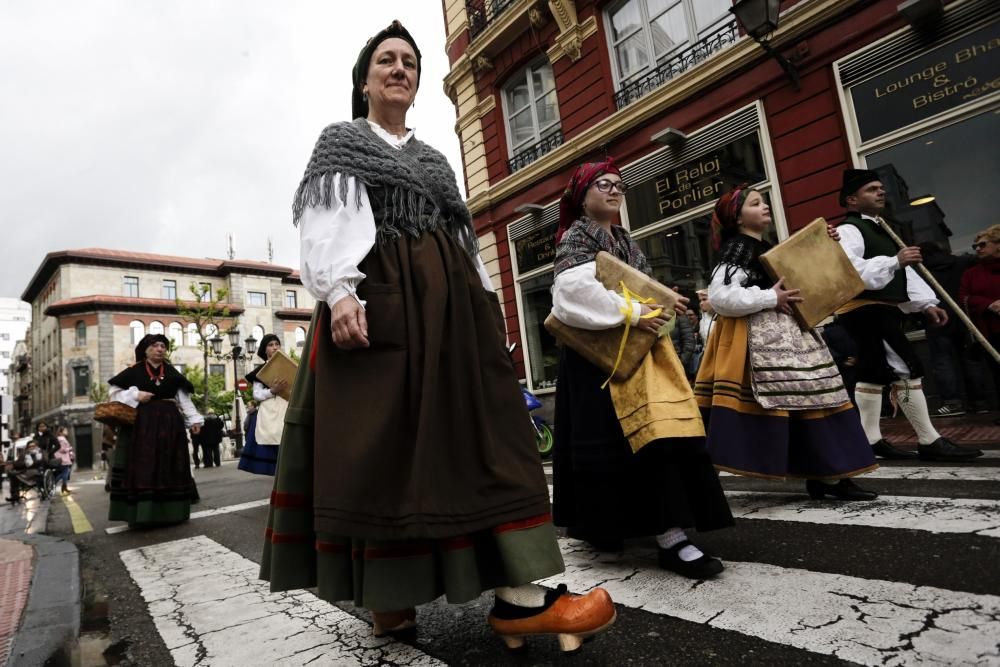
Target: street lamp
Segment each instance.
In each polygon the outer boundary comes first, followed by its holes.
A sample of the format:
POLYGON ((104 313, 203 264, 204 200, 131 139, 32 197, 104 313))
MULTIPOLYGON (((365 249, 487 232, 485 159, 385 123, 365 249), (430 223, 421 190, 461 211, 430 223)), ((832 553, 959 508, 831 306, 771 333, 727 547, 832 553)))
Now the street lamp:
POLYGON ((778 27, 780 4, 780 0, 739 0, 728 10, 733 13, 748 35, 752 37, 768 55, 775 59, 789 78, 796 90, 800 90, 800 82, 798 72, 792 63, 770 46, 768 38, 778 27))
MULTIPOLYGON (((238 362, 251 359, 256 350, 257 340, 251 335, 245 340, 247 354, 243 355, 243 349, 240 345, 240 330, 234 325, 226 332, 231 348, 230 353, 222 354, 222 348, 223 340, 218 334, 209 341, 212 348, 213 356, 220 360, 232 360, 234 373, 234 392, 239 392, 239 377, 238 362)), ((243 441, 242 420, 240 412, 240 402, 234 394, 235 412, 234 437, 236 445, 236 453, 241 454, 243 447, 243 441)))

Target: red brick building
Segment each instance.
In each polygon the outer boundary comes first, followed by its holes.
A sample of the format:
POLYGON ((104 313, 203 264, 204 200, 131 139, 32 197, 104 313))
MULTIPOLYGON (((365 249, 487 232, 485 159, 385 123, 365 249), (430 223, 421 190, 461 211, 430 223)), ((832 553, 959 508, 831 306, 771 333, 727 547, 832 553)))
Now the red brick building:
POLYGON ((468 196, 484 256, 502 299, 510 339, 521 341, 525 376, 532 390, 553 388, 558 358, 554 342, 540 325, 551 308, 553 237, 561 192, 577 163, 612 154, 630 187, 621 218, 650 259, 658 280, 691 291, 705 286, 715 259, 709 243, 710 211, 717 196, 739 182, 750 182, 770 199, 778 240, 820 216, 836 221, 843 213, 836 200, 844 167, 878 168, 889 191, 889 214, 913 242, 933 240, 957 252, 966 252, 976 231, 999 221, 988 195, 1000 173, 1000 78, 1000 4, 986 0, 861 0, 783 0, 779 26, 768 43, 791 64, 791 75, 736 23, 727 0, 443 0, 451 68, 444 87, 456 105, 468 196), (935 197, 930 203, 910 205, 920 194, 935 197))

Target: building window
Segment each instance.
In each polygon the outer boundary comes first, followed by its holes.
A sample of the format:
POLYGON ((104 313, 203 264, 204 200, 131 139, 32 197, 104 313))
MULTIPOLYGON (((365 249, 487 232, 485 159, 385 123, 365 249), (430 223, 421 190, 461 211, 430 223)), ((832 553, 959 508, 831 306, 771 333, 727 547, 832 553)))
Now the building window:
POLYGON ((123 295, 127 297, 139 297, 139 281, 138 277, 128 276, 123 277, 123 295))
POLYGON ((75 347, 82 347, 87 345, 87 329, 86 325, 82 320, 75 323, 75 347))
POLYGON ((73 375, 74 397, 88 396, 90 388, 90 375, 89 368, 85 366, 78 366, 73 368, 73 375))
POLYGON ((620 84, 626 83, 632 78, 654 68, 680 48, 717 28, 728 19, 728 10, 731 5, 730 0, 629 0, 614 6, 608 13, 609 37, 611 44, 612 58, 620 84))
POLYGON ((295 290, 286 290, 285 300, 285 304, 286 308, 291 308, 293 309, 298 307, 297 302, 297 294, 295 290))
POLYGON ((306 330, 302 327, 296 327, 295 332, 295 343, 296 347, 300 347, 304 346, 306 335, 306 330))
POLYGON ((226 364, 209 364, 209 371, 210 375, 220 375, 224 376, 226 372, 226 364))
POLYGON ((175 347, 179 347, 184 344, 183 337, 183 328, 181 324, 177 322, 171 322, 167 329, 167 335, 175 347))
POLYGON ((150 323, 148 329, 148 333, 151 334, 164 335, 164 326, 162 322, 158 321, 154 321, 150 323))
POLYGON ((187 340, 186 344, 193 347, 198 345, 200 341, 197 325, 193 323, 190 323, 186 326, 187 340))
POLYGON ((204 283, 199 283, 199 302, 212 302, 212 287, 210 283, 206 283, 202 282, 204 283))
POLYGON ((145 335, 145 326, 143 322, 138 320, 133 320, 129 325, 131 333, 132 343, 133 346, 138 345, 140 341, 145 335))
POLYGON ((529 150, 560 130, 560 119, 554 78, 551 66, 546 60, 530 66, 513 76, 503 88, 503 104, 506 121, 509 150, 511 157, 529 150))
POLYGON ((161 298, 171 300, 175 300, 177 296, 177 285, 176 280, 165 280, 162 281, 161 292, 161 298))
POLYGON ((256 341, 259 346, 265 334, 264 327, 257 325, 252 328, 251 333, 252 336, 256 341))
POLYGON ((247 305, 250 307, 266 307, 266 292, 251 291, 247 291, 247 305))

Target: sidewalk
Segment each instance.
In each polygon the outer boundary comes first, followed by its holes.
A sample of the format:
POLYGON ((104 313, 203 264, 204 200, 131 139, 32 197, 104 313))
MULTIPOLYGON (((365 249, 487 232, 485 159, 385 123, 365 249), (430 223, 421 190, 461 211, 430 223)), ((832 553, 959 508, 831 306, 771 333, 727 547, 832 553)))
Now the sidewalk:
POLYGON ((79 633, 80 617, 80 596, 78 550, 72 543, 45 535, 49 506, 48 502, 40 502, 32 491, 27 501, 18 505, 4 503, 0 509, 0 666, 40 667, 57 654, 67 656, 79 633))

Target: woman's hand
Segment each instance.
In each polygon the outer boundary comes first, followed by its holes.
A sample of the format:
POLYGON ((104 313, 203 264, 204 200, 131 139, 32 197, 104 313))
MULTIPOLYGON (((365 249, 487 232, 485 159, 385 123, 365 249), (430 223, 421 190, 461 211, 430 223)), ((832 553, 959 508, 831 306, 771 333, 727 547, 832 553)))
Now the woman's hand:
POLYGON ((673 286, 672 290, 677 293, 678 297, 674 307, 676 314, 683 315, 687 313, 689 301, 689 298, 681 295, 680 290, 678 286, 673 286))
POLYGON ((288 386, 288 382, 283 379, 278 379, 273 382, 269 388, 273 395, 278 395, 284 392, 288 386))
POLYGON ((364 309, 353 296, 347 295, 335 303, 332 310, 331 321, 332 339, 335 346, 343 350, 348 350, 369 347, 367 321, 364 309))
POLYGON ((827 226, 827 232, 829 237, 835 241, 840 242, 840 237, 839 233, 836 228, 836 227, 828 223, 827 226))
POLYGON ((772 288, 777 296, 777 300, 776 309, 780 312, 787 314, 792 314, 791 306, 793 303, 802 302, 803 298, 797 295, 800 293, 800 289, 789 290, 785 290, 783 284, 784 276, 777 281, 772 288))
MULTIPOLYGON (((640 329, 652 332, 657 333, 661 327, 668 323, 668 319, 663 317, 663 312, 658 316, 646 319, 640 318, 638 322, 635 326, 640 329)), ((642 304, 641 307, 640 315, 645 315, 658 309, 662 309, 662 306, 657 304, 642 304)))
POLYGON ((1000 299, 992 303, 988 306, 988 310, 996 314, 1000 314, 1000 299))
POLYGON ((139 390, 137 395, 139 403, 147 403, 154 398, 154 394, 150 392, 143 391, 139 390))

